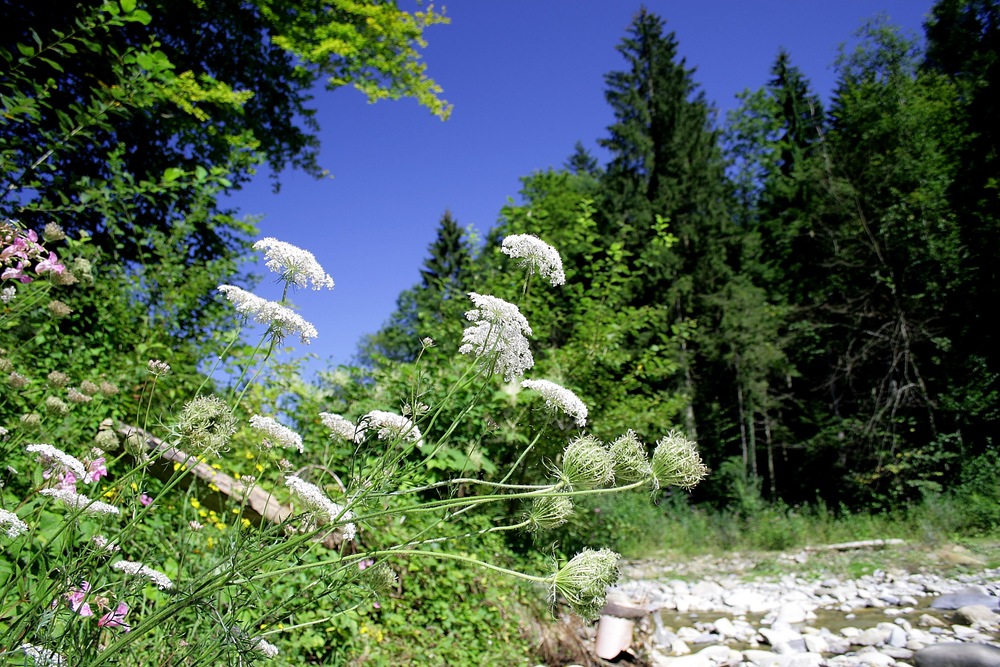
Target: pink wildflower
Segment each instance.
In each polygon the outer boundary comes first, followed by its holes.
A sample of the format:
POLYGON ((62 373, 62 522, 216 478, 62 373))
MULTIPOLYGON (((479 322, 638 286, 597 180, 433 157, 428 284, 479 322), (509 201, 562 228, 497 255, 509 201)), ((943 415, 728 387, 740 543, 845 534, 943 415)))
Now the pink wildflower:
POLYGON ((125 632, 129 632, 131 628, 124 620, 129 610, 128 604, 123 601, 118 604, 116 609, 105 614, 98 620, 98 626, 111 628, 118 627, 122 628, 125 632))
POLYGON ((73 590, 65 595, 71 609, 81 616, 86 617, 94 616, 89 603, 84 601, 91 586, 87 581, 82 581, 80 588, 73 590))
POLYGON ((87 463, 86 473, 83 479, 85 484, 89 484, 97 482, 103 477, 107 476, 108 474, 105 457, 102 456, 87 463))
POLYGON ((144 507, 148 507, 153 502, 153 498, 144 492, 140 496, 139 501, 144 507))
POLYGON ((37 264, 35 268, 36 273, 41 274, 47 272, 51 272, 57 274, 61 274, 65 271, 65 267, 59 261, 55 253, 50 251, 48 259, 44 259, 37 264))
POLYGON ((0 276, 0 279, 7 280, 17 280, 25 284, 32 282, 32 278, 24 274, 23 271, 25 264, 23 261, 19 261, 16 267, 7 267, 0 276))

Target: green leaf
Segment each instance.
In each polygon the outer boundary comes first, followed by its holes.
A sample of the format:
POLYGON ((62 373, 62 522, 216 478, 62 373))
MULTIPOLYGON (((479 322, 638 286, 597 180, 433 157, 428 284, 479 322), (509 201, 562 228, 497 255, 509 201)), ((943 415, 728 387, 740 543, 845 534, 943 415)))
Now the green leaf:
POLYGON ((124 12, 129 13, 135 10, 136 6, 136 0, 119 0, 121 6, 124 12))
POLYGON ((179 168, 173 167, 165 170, 163 177, 163 182, 172 182, 184 175, 184 171, 179 168))
POLYGON ((21 54, 27 57, 31 57, 35 55, 35 49, 29 46, 18 43, 17 47, 21 54))

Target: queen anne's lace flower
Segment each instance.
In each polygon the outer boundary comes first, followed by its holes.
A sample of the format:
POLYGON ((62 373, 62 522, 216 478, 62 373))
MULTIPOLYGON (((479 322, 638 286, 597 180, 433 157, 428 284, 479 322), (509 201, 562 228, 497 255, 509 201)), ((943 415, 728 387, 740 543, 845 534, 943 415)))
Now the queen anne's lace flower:
POLYGON ((285 242, 280 241, 271 237, 267 237, 256 242, 252 247, 256 250, 261 250, 265 251, 266 266, 269 270, 279 275, 286 281, 302 287, 307 287, 311 281, 313 290, 318 290, 322 288, 333 289, 334 281, 322 268, 312 253, 285 242))
MULTIPOLYGON (((352 512, 346 510, 341 506, 328 498, 319 487, 303 480, 296 475, 285 476, 286 484, 291 492, 308 508, 327 521, 350 521, 354 516, 352 512)), ((353 540, 356 534, 356 526, 352 523, 346 523, 340 526, 345 540, 353 540)))
POLYGON ((42 489, 39 493, 43 495, 55 498, 71 508, 80 509, 90 514, 120 514, 120 510, 115 506, 99 501, 94 500, 85 495, 77 493, 69 489, 55 488, 42 489))
POLYGON ((501 248, 502 252, 515 259, 521 259, 520 265, 526 269, 530 274, 537 272, 549 280, 553 286, 563 285, 566 280, 561 259, 557 250, 533 235, 523 234, 509 235, 503 240, 501 248))
POLYGON ((173 582, 168 576, 161 572, 138 562, 122 560, 112 564, 113 568, 131 576, 144 576, 162 590, 173 588, 173 582))
POLYGON ((607 588, 614 585, 619 577, 618 563, 621 557, 616 553, 607 549, 596 550, 586 549, 575 556, 552 577, 552 595, 558 594, 564 597, 567 603, 584 618, 593 619, 598 615, 606 600, 607 588))
POLYGON ((542 395, 548 407, 561 410, 575 419, 577 426, 584 428, 588 414, 588 409, 575 393, 553 382, 546 380, 524 380, 520 383, 522 387, 536 391, 542 395))
POLYGON ((49 649, 36 645, 25 643, 17 648, 33 661, 31 663, 37 667, 43 666, 50 667, 63 667, 69 664, 65 657, 58 653, 49 649))
POLYGON ((255 641, 254 648, 268 658, 275 658, 279 653, 279 649, 274 645, 259 636, 255 641))
POLYGON ((389 412, 376 410, 368 413, 359 421, 359 428, 377 431, 376 437, 381 440, 400 438, 416 443, 418 447, 423 445, 421 433, 411 420, 403 416, 389 412))
POLYGON ((28 444, 25 449, 29 452, 38 454, 38 462, 47 467, 50 475, 54 473, 71 472, 78 478, 86 476, 86 469, 82 462, 76 458, 49 444, 28 444))
POLYGON ((333 435, 354 442, 360 443, 364 441, 364 429, 360 429, 353 423, 340 415, 331 413, 321 412, 319 416, 321 423, 329 429, 333 435))
POLYGON ((266 300, 235 286, 227 285, 217 287, 235 307, 239 313, 269 327, 276 339, 280 340, 285 336, 291 334, 298 334, 302 343, 307 344, 319 334, 314 326, 290 309, 276 302, 266 300))
POLYGON ((14 513, 4 509, 0 509, 0 531, 4 532, 8 538, 13 539, 28 531, 28 526, 15 515, 14 513))
POLYGON ((463 344, 458 350, 463 354, 473 354, 481 359, 480 368, 483 372, 502 372, 506 380, 510 381, 513 377, 523 375, 524 371, 533 366, 533 359, 526 336, 531 335, 532 331, 527 321, 515 305, 493 296, 474 293, 468 295, 477 308, 466 312, 466 318, 475 324, 463 332, 463 344))
POLYGON ((287 449, 296 449, 301 453, 304 451, 302 439, 300 435, 269 417, 258 415, 253 415, 249 421, 250 426, 264 433, 267 438, 265 441, 269 447, 276 443, 287 449))

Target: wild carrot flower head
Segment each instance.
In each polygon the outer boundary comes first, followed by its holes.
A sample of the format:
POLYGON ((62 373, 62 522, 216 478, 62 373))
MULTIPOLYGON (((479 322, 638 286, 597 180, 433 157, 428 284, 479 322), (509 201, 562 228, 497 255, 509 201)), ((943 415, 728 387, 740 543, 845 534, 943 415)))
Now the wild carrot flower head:
POLYGON ((249 421, 251 427, 265 434, 265 447, 270 448, 277 444, 287 449, 295 449, 301 453, 304 451, 302 437, 287 427, 277 422, 274 418, 254 414, 249 421))
POLYGON ((65 414, 69 411, 69 406, 59 398, 55 396, 48 396, 44 403, 46 410, 52 414, 60 415, 65 414))
POLYGON ((39 493, 46 496, 53 497, 69 507, 75 509, 80 509, 89 514, 99 515, 100 514, 120 514, 120 510, 115 506, 99 501, 92 499, 85 495, 77 493, 73 490, 61 488, 47 488, 41 490, 39 493))
POLYGON ((614 464, 609 452, 597 438, 589 434, 575 439, 568 444, 563 453, 561 476, 573 489, 587 489, 604 487, 614 481, 614 464))
POLYGON ((275 646, 261 637, 257 637, 254 643, 254 649, 264 655, 265 657, 272 658, 276 657, 279 653, 279 649, 275 646))
POLYGON ((39 455, 36 460, 47 468, 43 474, 46 479, 54 475, 58 476, 65 472, 71 472, 79 478, 85 477, 86 468, 80 460, 49 444, 29 444, 25 448, 27 452, 39 455))
POLYGON ((14 513, 4 509, 0 509, 0 532, 3 532, 10 539, 14 539, 28 531, 28 526, 22 521, 14 513))
MULTIPOLYGON (((293 495, 297 497, 308 510, 312 511, 321 518, 327 521, 350 521, 353 517, 353 513, 346 510, 338 504, 330 500, 319 487, 303 480, 296 475, 285 476, 286 484, 293 495)), ((341 527, 345 540, 353 540, 357 530, 353 523, 345 523, 341 527)))
POLYGON ((561 259, 557 250, 533 235, 523 234, 507 236, 503 241, 501 247, 502 252, 512 258, 521 259, 520 265, 526 269, 529 274, 538 273, 549 280, 554 287, 565 283, 565 276, 561 259))
POLYGON ((364 441, 364 429, 357 426, 349 420, 337 414, 322 412, 319 415, 321 423, 330 430, 331 434, 351 442, 355 442, 360 443, 364 441))
POLYGON ((693 488, 707 475, 708 469, 701 459, 694 442, 673 431, 658 442, 653 454, 651 464, 655 481, 658 486, 676 486, 687 489, 693 488))
POLYGON ((521 375, 534 364, 527 337, 533 333, 527 321, 515 305, 493 296, 474 293, 468 294, 476 307, 466 313, 466 318, 474 324, 463 332, 463 344, 458 351, 463 354, 473 354, 480 359, 480 369, 484 372, 498 372, 503 374, 506 381, 521 375))
POLYGON ((288 283, 303 287, 311 285, 313 290, 319 290, 323 288, 333 289, 334 281, 322 268, 312 253, 288 243, 280 241, 270 236, 257 241, 253 246, 254 249, 265 253, 266 267, 271 271, 279 275, 288 283))
POLYGON ((628 483, 649 479, 652 474, 652 469, 647 456, 645 445, 639 440, 634 431, 630 430, 615 440, 612 444, 609 451, 614 462, 615 473, 616 479, 628 483))
POLYGON ((49 302, 47 306, 48 309, 53 316, 57 318, 62 318, 66 317, 72 313, 74 310, 63 301, 54 299, 49 302))
POLYGON ((92 396, 86 394, 75 388, 69 388, 67 391, 67 398, 71 403, 80 404, 85 404, 92 401, 92 396))
POLYGON ((575 419, 577 426, 583 428, 586 424, 588 409, 575 393, 553 382, 546 380, 523 380, 520 385, 527 389, 533 390, 541 394, 549 408, 561 410, 575 419))
POLYGON ((65 667, 70 664, 65 657, 54 651, 44 647, 26 643, 18 647, 19 651, 23 652, 26 657, 31 659, 32 663, 36 667, 65 667))
POLYGON ((160 376, 164 376, 170 373, 171 367, 165 362, 153 359, 147 362, 147 370, 153 375, 158 377, 160 376))
POLYGON ((140 562, 122 560, 115 562, 112 566, 113 568, 124 573, 129 576, 142 577, 146 578, 161 590, 164 590, 173 588, 173 582, 168 576, 161 572, 147 566, 140 562))
POLYGON ((0 301, 4 304, 8 304, 13 301, 16 297, 17 291, 14 286, 3 287, 0 291, 0 301))
POLYGON ((225 449, 236 430, 237 420, 226 402, 214 396, 201 396, 187 403, 181 412, 176 429, 177 433, 183 440, 189 454, 214 456, 225 449))
POLYGON ((607 549, 595 550, 586 549, 575 556, 555 574, 552 580, 552 596, 561 595, 574 610, 583 617, 589 619, 596 618, 605 603, 607 588, 614 585, 619 577, 618 563, 620 556, 616 553, 607 549))
POLYGON ((290 309, 276 302, 266 300, 235 286, 221 284, 218 288, 234 306, 238 313, 259 323, 268 326, 268 331, 279 341, 289 334, 295 334, 299 335, 301 342, 307 344, 319 334, 314 326, 290 309))
POLYGON ((70 378, 67 374, 60 371, 52 371, 47 376, 48 381, 55 387, 64 387, 70 382, 70 378))
POLYGON ((572 501, 567 496, 544 496, 535 499, 527 512, 528 528, 532 531, 548 530, 563 525, 574 512, 572 501))
POLYGON ((359 420, 359 428, 366 432, 370 430, 376 431, 376 437, 381 440, 390 440, 400 438, 404 440, 416 443, 419 448, 423 445, 422 436, 419 430, 409 418, 390 412, 376 410, 368 413, 359 420))

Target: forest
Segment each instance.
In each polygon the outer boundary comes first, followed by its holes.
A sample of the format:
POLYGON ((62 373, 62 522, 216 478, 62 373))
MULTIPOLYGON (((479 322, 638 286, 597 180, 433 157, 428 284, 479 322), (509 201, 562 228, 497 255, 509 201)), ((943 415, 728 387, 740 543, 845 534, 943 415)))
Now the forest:
POLYGON ((306 378, 281 352, 316 335, 306 313, 291 310, 295 288, 330 289, 334 282, 308 251, 265 237, 224 198, 265 168, 323 175, 310 89, 354 87, 373 100, 410 97, 444 120, 451 110, 420 56, 426 27, 449 22, 432 7, 408 13, 392 2, 255 0, 7 2, 0 31, 0 267, 3 271, 0 310, 0 452, 0 664, 329 664, 396 664, 414 660, 516 665, 533 655, 516 618, 541 618, 561 604, 589 618, 600 608, 619 553, 675 547, 665 535, 681 525, 718 525, 732 544, 752 532, 766 549, 816 537, 794 521, 870 516, 899 527, 927 512, 948 513, 952 535, 992 535, 1000 525, 1000 454, 994 441, 1000 416, 1000 353, 989 312, 998 301, 1000 6, 995 0, 938 0, 919 40, 911 40, 887 21, 870 21, 836 63, 837 87, 825 107, 788 52, 777 52, 766 87, 741 94, 740 106, 719 123, 665 18, 640 8, 617 47, 624 66, 606 74, 604 93, 615 120, 595 139, 609 157, 603 164, 578 143, 560 168, 529 173, 494 227, 478 233, 443 211, 416 285, 402 293, 384 326, 361 341, 356 362, 306 378), (280 303, 255 297, 247 260, 261 256, 286 285, 280 303), (484 606, 453 604, 456 591, 496 601, 484 606))

